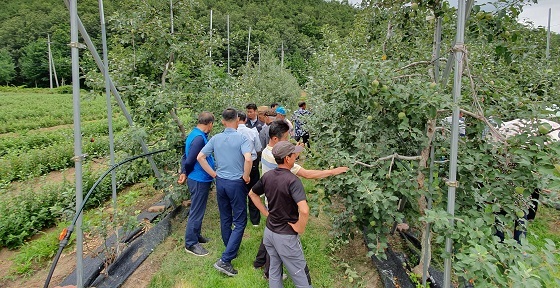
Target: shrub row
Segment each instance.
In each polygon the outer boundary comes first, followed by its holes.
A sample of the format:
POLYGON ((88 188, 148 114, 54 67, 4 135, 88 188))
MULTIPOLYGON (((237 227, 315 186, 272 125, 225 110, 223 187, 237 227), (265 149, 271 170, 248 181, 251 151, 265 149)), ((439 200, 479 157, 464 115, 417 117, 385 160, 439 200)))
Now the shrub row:
MULTIPOLYGON (((73 131, 72 127, 66 127, 64 128, 48 131, 31 131, 25 132, 20 135, 5 135, 0 138, 0 157, 1 157, 7 154, 19 154, 34 149, 45 148, 52 145, 64 142, 73 142, 73 131)), ((92 137, 98 138, 97 137, 108 134, 108 122, 104 119, 83 123, 81 131, 84 137, 89 137, 88 140, 92 137)), ((127 124, 124 118, 120 118, 113 121, 113 131, 118 132, 125 128, 127 124)))
MULTIPOLYGON (((3 104, 0 108, 0 133, 18 132, 18 131, 49 127, 73 123, 73 104, 72 95, 64 94, 13 93, 9 92, 0 92, 0 97, 3 104)), ((84 95, 81 100, 81 120, 86 121, 106 118, 106 102, 105 97, 90 95, 84 95)))
MULTIPOLYGON (((21 191, 18 195, 0 201, 0 247, 16 248, 20 246, 28 239, 42 229, 53 226, 59 219, 71 219, 75 212, 75 188, 74 183, 65 182, 56 184, 47 185, 35 192, 30 189, 21 191)), ((128 166, 117 169, 117 189, 138 182, 141 178, 151 174, 151 170, 146 161, 137 160, 128 166)), ((86 208, 96 207, 111 197, 112 193, 111 186, 111 177, 106 177, 95 190, 87 203, 86 208)), ((87 165, 83 173, 83 193, 86 194, 104 171, 92 172, 87 165)))
MULTIPOLYGON (((18 180, 22 180, 45 174, 49 172, 67 168, 73 165, 74 150, 74 146, 71 141, 70 143, 59 143, 55 145, 39 149, 30 150, 24 153, 18 153, 8 154, 0 160, 0 182, 4 183, 18 180)), ((83 153, 93 157, 107 155, 109 148, 107 136, 103 136, 94 142, 86 141, 83 142, 83 153)))

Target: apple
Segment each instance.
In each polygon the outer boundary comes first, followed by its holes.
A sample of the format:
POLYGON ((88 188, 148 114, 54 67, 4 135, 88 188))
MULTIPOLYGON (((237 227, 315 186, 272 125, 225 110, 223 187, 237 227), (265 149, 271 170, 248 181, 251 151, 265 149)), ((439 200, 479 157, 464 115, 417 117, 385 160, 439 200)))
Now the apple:
POLYGON ((515 192, 518 194, 523 194, 523 193, 525 189, 526 188, 520 187, 515 187, 515 192))
POLYGON ((405 112, 401 112, 399 113, 398 114, 398 118, 400 119, 404 119, 406 116, 405 112))
POLYGON ((433 82, 432 81, 429 85, 429 87, 433 89, 434 88, 437 86, 437 83, 433 82))
POLYGON ((549 133, 552 128, 552 126, 551 125, 547 123, 542 123, 544 124, 539 125, 538 129, 539 133, 544 134, 545 134, 549 133))
POLYGON ((372 80, 372 84, 374 87, 378 87, 380 83, 379 82, 377 79, 373 81, 372 80))
POLYGON ((412 11, 413 10, 417 10, 418 8, 418 3, 414 2, 411 4, 412 11))
POLYGON ((371 222, 370 220, 370 226, 374 227, 376 223, 376 222, 372 220, 371 222))
POLYGON ((388 91, 388 87, 385 85, 384 84, 381 88, 382 93, 383 92, 387 92, 388 91))
POLYGON ((368 117, 367 115, 367 120, 370 121, 374 120, 373 119, 373 116, 369 115, 368 117))
POLYGON ((94 142, 95 141, 94 137, 91 137, 90 142, 94 142))

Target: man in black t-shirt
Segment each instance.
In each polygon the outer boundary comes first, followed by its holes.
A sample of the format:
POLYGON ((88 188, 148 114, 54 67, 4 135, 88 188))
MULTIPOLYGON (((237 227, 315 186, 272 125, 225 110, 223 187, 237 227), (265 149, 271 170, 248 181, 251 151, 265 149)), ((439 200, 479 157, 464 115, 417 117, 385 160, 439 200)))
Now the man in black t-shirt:
POLYGON ((273 146, 272 153, 279 167, 264 174, 258 182, 254 185, 249 193, 250 198, 262 214, 267 216, 266 227, 264 232, 263 241, 270 258, 269 287, 283 287, 282 278, 282 263, 286 267, 296 287, 311 287, 311 281, 308 267, 304 257, 299 235, 304 233, 309 215, 309 210, 303 185, 300 179, 290 171, 303 147, 294 145, 287 141, 282 141, 273 146), (268 198, 268 212, 259 198, 264 194, 268 198))

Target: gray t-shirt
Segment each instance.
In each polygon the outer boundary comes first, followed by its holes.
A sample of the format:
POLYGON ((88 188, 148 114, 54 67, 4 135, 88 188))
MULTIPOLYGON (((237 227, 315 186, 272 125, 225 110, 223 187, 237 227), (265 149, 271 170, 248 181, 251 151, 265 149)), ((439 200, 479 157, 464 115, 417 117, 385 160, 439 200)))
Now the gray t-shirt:
POLYGON ((293 223, 297 222, 299 218, 299 212, 297 203, 306 200, 306 197, 303 185, 300 179, 287 169, 281 168, 277 168, 264 174, 258 182, 252 187, 252 191, 258 195, 266 195, 268 202, 269 215, 265 226, 274 233, 288 235, 298 235, 288 223, 293 223))

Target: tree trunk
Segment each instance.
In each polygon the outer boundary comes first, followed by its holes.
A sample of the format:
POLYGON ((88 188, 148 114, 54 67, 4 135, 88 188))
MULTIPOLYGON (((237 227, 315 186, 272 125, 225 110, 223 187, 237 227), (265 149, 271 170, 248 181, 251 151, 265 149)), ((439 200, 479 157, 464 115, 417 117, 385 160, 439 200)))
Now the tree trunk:
MULTIPOLYGON (((418 200, 419 211, 421 216, 424 216, 427 208, 427 200, 425 194, 425 177, 423 170, 428 167, 428 161, 433 138, 435 133, 435 118, 427 121, 427 132, 428 142, 426 147, 421 151, 421 159, 419 162, 419 170, 417 178, 418 190, 421 194, 418 200)), ((423 268, 426 264, 429 267, 431 259, 431 233, 426 233, 427 222, 422 222, 422 232, 421 243, 428 243, 428 245, 422 245, 420 262, 417 266, 413 268, 413 272, 421 277, 423 273, 423 268), (425 242, 427 237, 429 238, 427 242, 425 242), (424 256, 428 255, 427 258, 424 256)))

